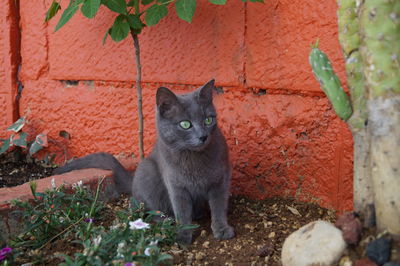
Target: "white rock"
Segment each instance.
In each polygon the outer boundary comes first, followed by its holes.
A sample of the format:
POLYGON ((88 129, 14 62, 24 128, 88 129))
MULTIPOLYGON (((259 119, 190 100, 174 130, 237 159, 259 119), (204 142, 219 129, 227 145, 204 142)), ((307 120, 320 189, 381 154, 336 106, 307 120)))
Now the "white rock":
POLYGON ((340 258, 346 248, 346 244, 342 236, 342 232, 329 222, 323 221, 314 221, 302 227, 293 233, 286 239, 282 248, 282 253, 281 260, 283 266, 309 266, 313 265, 324 266, 334 265, 340 258))

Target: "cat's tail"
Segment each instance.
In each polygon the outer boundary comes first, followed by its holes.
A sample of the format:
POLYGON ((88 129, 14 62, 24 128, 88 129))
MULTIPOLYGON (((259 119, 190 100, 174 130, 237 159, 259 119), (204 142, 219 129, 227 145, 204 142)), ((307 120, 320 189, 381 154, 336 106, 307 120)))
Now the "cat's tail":
POLYGON ((118 193, 124 193, 131 194, 132 176, 130 172, 126 170, 114 156, 108 153, 100 152, 102 153, 96 153, 85 156, 72 161, 61 167, 55 169, 54 174, 61 174, 75 170, 95 168, 106 170, 111 170, 113 173, 116 189, 118 193))

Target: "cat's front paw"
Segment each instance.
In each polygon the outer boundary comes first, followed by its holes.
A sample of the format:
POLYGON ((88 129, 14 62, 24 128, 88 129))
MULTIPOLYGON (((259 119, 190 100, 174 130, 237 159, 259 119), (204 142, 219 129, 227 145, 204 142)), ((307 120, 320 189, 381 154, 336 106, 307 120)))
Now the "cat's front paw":
POLYGON ((213 233, 214 237, 221 240, 230 239, 234 237, 235 235, 234 228, 228 225, 224 225, 226 226, 212 226, 213 233))

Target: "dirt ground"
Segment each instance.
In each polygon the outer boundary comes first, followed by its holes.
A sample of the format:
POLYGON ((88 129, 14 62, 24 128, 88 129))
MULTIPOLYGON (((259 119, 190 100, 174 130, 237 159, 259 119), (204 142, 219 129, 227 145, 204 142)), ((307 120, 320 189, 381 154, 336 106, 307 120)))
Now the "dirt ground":
POLYGON ((0 188, 5 187, 11 187, 23 184, 30 181, 35 180, 46 177, 51 176, 54 168, 44 167, 37 163, 32 160, 28 161, 25 156, 18 153, 11 152, 0 155, 0 188))
POLYGON ((236 196, 231 198, 230 205, 229 222, 235 229, 236 237, 229 240, 219 241, 214 238, 211 231, 209 219, 205 219, 199 222, 200 226, 196 233, 196 237, 193 244, 186 250, 172 249, 170 254, 174 255, 174 264, 179 265, 279 265, 281 249, 285 238, 291 233, 309 222, 319 219, 330 221, 334 221, 335 217, 334 212, 322 208, 315 204, 297 202, 293 200, 278 198, 255 201, 236 196))
MULTIPOLYGON (((235 229, 236 237, 230 240, 218 241, 212 235, 209 216, 197 222, 200 226, 195 232, 193 244, 185 250, 175 246, 166 252, 174 256, 174 265, 279 265, 282 244, 286 237, 292 232, 311 221, 319 219, 334 221, 335 215, 333 211, 322 208, 315 204, 297 202, 293 200, 278 198, 255 201, 234 195, 230 201, 229 222, 235 229)), ((49 258, 59 252, 71 255, 75 252, 79 252, 79 246, 73 244, 67 239, 60 239, 41 250, 41 256, 49 258)), ((107 204, 106 217, 100 223, 106 226, 113 218, 113 214, 116 210, 127 207, 128 201, 127 197, 122 198, 107 204)), ((58 259, 49 259, 44 261, 44 265, 56 265, 62 261, 58 259)))
MULTIPOLYGON (((240 196, 233 196, 230 200, 229 222, 235 229, 236 237, 232 239, 221 241, 214 239, 210 227, 210 221, 209 217, 195 223, 200 225, 195 232, 193 244, 186 249, 182 249, 176 245, 165 251, 174 257, 173 265, 229 265, 233 266, 240 265, 281 265, 280 260, 281 248, 286 237, 291 233, 307 223, 320 219, 335 222, 335 213, 312 203, 304 203, 293 200, 280 198, 267 199, 260 201, 251 200, 240 196)), ((59 253, 72 255, 76 252, 81 252, 81 246, 74 243, 70 237, 65 238, 58 239, 46 246, 41 251, 27 251, 27 254, 33 255, 35 253, 44 260, 36 265, 57 265, 63 261, 53 256, 59 253)), ((348 247, 342 259, 352 260, 352 265, 377 265, 375 264, 353 264, 358 260, 365 257, 365 244, 376 238, 376 232, 374 228, 364 230, 362 239, 358 245, 348 247)), ((109 203, 103 213, 103 218, 95 222, 108 226, 115 217, 114 212, 128 206, 129 197, 122 197, 109 203)), ((392 259, 400 262, 400 242, 394 242, 392 249, 392 259)), ((20 264, 30 262, 22 257, 18 262, 20 264)), ((337 265, 351 265, 349 264, 341 264, 337 265)))

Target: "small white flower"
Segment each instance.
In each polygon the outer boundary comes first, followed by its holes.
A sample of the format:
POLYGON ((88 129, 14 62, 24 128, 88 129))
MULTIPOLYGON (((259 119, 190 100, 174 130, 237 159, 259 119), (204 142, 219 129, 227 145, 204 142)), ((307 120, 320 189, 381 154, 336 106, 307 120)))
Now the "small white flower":
POLYGON ((150 225, 147 223, 143 222, 142 218, 138 219, 132 222, 129 222, 129 225, 131 230, 140 229, 146 229, 150 228, 150 225))
POLYGON ((59 219, 60 223, 64 223, 65 220, 64 217, 59 217, 59 219))
POLYGON ((57 189, 56 188, 55 178, 52 178, 51 181, 51 185, 53 189, 57 189))
POLYGON ((83 183, 83 181, 81 180, 77 182, 77 186, 80 187, 82 187, 83 183))
POLYGON ((150 245, 149 243, 150 246, 154 246, 158 244, 158 240, 154 240, 156 241, 150 241, 150 245))
POLYGON ((110 226, 110 230, 116 230, 120 227, 117 223, 117 225, 114 225, 110 226))
POLYGON ((117 256, 124 258, 124 255, 121 253, 125 252, 126 243, 124 240, 122 243, 121 241, 118 245, 117 250, 117 256))
POLYGON ((151 252, 152 248, 151 247, 147 247, 144 252, 145 255, 147 256, 151 256, 151 252))
POLYGON ((151 254, 153 249, 152 247, 156 246, 158 244, 158 240, 153 240, 155 241, 150 241, 149 245, 150 246, 146 248, 144 252, 145 255, 147 256, 151 256, 151 254))
POLYGON ((98 247, 99 246, 102 239, 101 235, 98 235, 97 237, 93 239, 93 243, 95 247, 98 247))
POLYGON ((110 226, 110 230, 119 230, 119 229, 123 230, 125 229, 127 225, 124 223, 118 223, 110 226))

